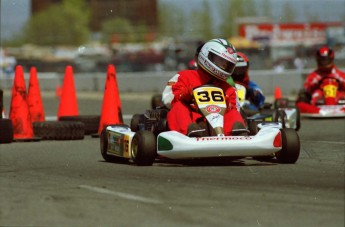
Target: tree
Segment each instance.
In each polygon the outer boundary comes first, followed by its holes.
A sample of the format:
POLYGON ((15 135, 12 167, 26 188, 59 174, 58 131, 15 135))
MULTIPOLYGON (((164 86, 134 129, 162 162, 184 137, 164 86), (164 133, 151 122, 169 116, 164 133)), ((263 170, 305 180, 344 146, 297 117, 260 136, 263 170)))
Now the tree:
POLYGON ((226 37, 237 36, 238 26, 237 20, 240 18, 247 17, 253 17, 257 16, 257 14, 255 10, 255 4, 253 0, 245 0, 247 1, 239 0, 231 0, 228 2, 223 2, 223 3, 219 5, 219 10, 221 14, 223 19, 223 23, 221 23, 220 28, 220 30, 222 34, 222 36, 226 37))
POLYGON ((165 3, 161 3, 159 6, 158 23, 159 21, 159 31, 161 35, 166 36, 173 36, 175 37, 180 35, 184 33, 185 29, 186 21, 186 19, 182 9, 171 4, 165 3))
POLYGON ((288 2, 288 1, 284 3, 283 8, 284 9, 282 15, 282 22, 294 22, 296 16, 293 8, 291 4, 291 2, 288 2))
POLYGON ((202 10, 200 11, 193 11, 191 15, 191 20, 192 24, 188 27, 191 27, 193 32, 192 31, 192 36, 204 39, 205 40, 209 40, 207 39, 213 38, 214 31, 213 30, 213 22, 210 7, 208 3, 209 2, 204 1, 202 6, 203 6, 202 10))
POLYGON ((128 20, 124 18, 112 18, 114 19, 109 19, 103 22, 101 27, 102 37, 102 41, 106 43, 113 42, 132 42, 134 39, 133 34, 134 30, 132 26, 128 20))
POLYGON ((263 10, 263 16, 267 17, 267 18, 271 19, 273 18, 271 4, 269 0, 263 0, 262 4, 261 2, 261 7, 263 10))
POLYGON ((61 4, 57 4, 50 7, 46 10, 35 14, 28 22, 25 27, 25 38, 27 42, 39 45, 79 45, 88 41, 89 39, 90 32, 88 28, 89 16, 89 10, 84 5, 84 1, 80 0, 64 0, 61 4))

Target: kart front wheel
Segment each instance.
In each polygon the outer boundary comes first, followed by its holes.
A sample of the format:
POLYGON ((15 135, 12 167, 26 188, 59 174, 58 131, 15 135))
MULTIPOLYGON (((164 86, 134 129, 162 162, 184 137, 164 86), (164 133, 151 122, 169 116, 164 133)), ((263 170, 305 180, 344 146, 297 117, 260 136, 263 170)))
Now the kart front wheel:
POLYGON ((105 126, 102 131, 100 137, 100 148, 101 154, 104 160, 108 162, 116 162, 121 160, 121 158, 119 157, 114 156, 107 154, 109 140, 108 142, 108 136, 106 131, 106 127, 108 126, 105 126))
POLYGON ((132 159, 135 164, 139 166, 151 166, 153 163, 155 159, 157 154, 156 151, 156 139, 152 131, 147 131, 141 130, 143 131, 137 131, 134 136, 132 140, 131 149, 131 153, 132 159))
POLYGON ((294 129, 290 128, 283 128, 285 129, 281 129, 282 149, 278 152, 276 152, 276 157, 279 162, 282 163, 292 164, 296 162, 299 156, 300 152, 300 142, 299 137, 297 133, 294 129))

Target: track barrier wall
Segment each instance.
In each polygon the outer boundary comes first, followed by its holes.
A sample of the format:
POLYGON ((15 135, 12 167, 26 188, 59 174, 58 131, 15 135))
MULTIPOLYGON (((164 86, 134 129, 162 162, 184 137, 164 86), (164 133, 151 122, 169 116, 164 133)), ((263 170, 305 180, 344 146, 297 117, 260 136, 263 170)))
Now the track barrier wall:
MULTIPOLYGON (((312 69, 308 70, 304 70, 303 72, 294 70, 289 70, 279 73, 272 70, 254 70, 250 71, 250 76, 262 89, 266 95, 273 95, 276 87, 279 86, 284 95, 294 95, 298 93, 299 89, 301 89, 306 76, 312 69)), ((161 72, 117 72, 117 80, 120 93, 123 92, 161 92, 169 79, 176 74, 176 71, 163 71, 161 72)), ((103 92, 107 73, 106 68, 104 72, 86 73, 82 73, 74 72, 75 87, 77 91, 98 91, 103 92)), ((39 80, 41 91, 55 91, 57 87, 61 86, 63 82, 64 74, 58 73, 40 73, 38 68, 37 71, 37 75, 39 80)), ((13 82, 13 78, 8 78, 0 77, 0 89, 6 90, 12 88, 13 82)), ((29 72, 25 72, 25 79, 28 83, 29 77, 29 72)))

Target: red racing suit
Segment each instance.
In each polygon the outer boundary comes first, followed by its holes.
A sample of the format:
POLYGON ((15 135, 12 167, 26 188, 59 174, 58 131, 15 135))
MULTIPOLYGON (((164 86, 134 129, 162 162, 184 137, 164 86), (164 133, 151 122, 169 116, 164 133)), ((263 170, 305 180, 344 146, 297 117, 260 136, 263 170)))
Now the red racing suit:
POLYGON ((309 74, 306 79, 304 84, 304 88, 307 94, 311 95, 311 105, 315 105, 317 101, 323 99, 324 97, 323 91, 321 88, 321 83, 324 78, 333 78, 337 80, 338 82, 338 88, 336 98, 336 102, 340 99, 345 99, 345 73, 340 70, 336 67, 334 66, 331 70, 327 71, 323 71, 318 69, 309 74))
POLYGON ((171 103, 171 109, 168 113, 167 118, 169 129, 180 132, 186 135, 189 124, 195 121, 202 116, 191 107, 192 99, 192 92, 193 88, 203 85, 212 84, 223 89, 226 101, 227 107, 224 117, 224 135, 230 135, 234 124, 238 122, 242 124, 245 127, 244 121, 240 113, 237 108, 237 95, 234 87, 223 81, 218 80, 210 76, 200 69, 196 70, 184 70, 179 72, 171 79, 163 92, 162 98, 165 105, 169 107, 171 103))

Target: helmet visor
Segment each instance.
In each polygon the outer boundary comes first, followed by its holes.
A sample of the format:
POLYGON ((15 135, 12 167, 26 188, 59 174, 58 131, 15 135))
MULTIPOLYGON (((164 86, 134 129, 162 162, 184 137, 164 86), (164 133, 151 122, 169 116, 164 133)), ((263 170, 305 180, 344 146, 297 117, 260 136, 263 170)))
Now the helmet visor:
POLYGON ((329 57, 325 56, 326 57, 319 57, 317 60, 318 66, 321 67, 327 67, 331 65, 333 61, 329 57))
POLYGON ((209 60, 211 61, 218 67, 224 71, 229 73, 231 74, 233 72, 236 65, 236 64, 233 63, 211 52, 210 52, 209 56, 209 60))
POLYGON ((243 81, 247 71, 247 67, 236 67, 233 72, 231 76, 232 76, 232 78, 236 81, 241 82, 243 81))

